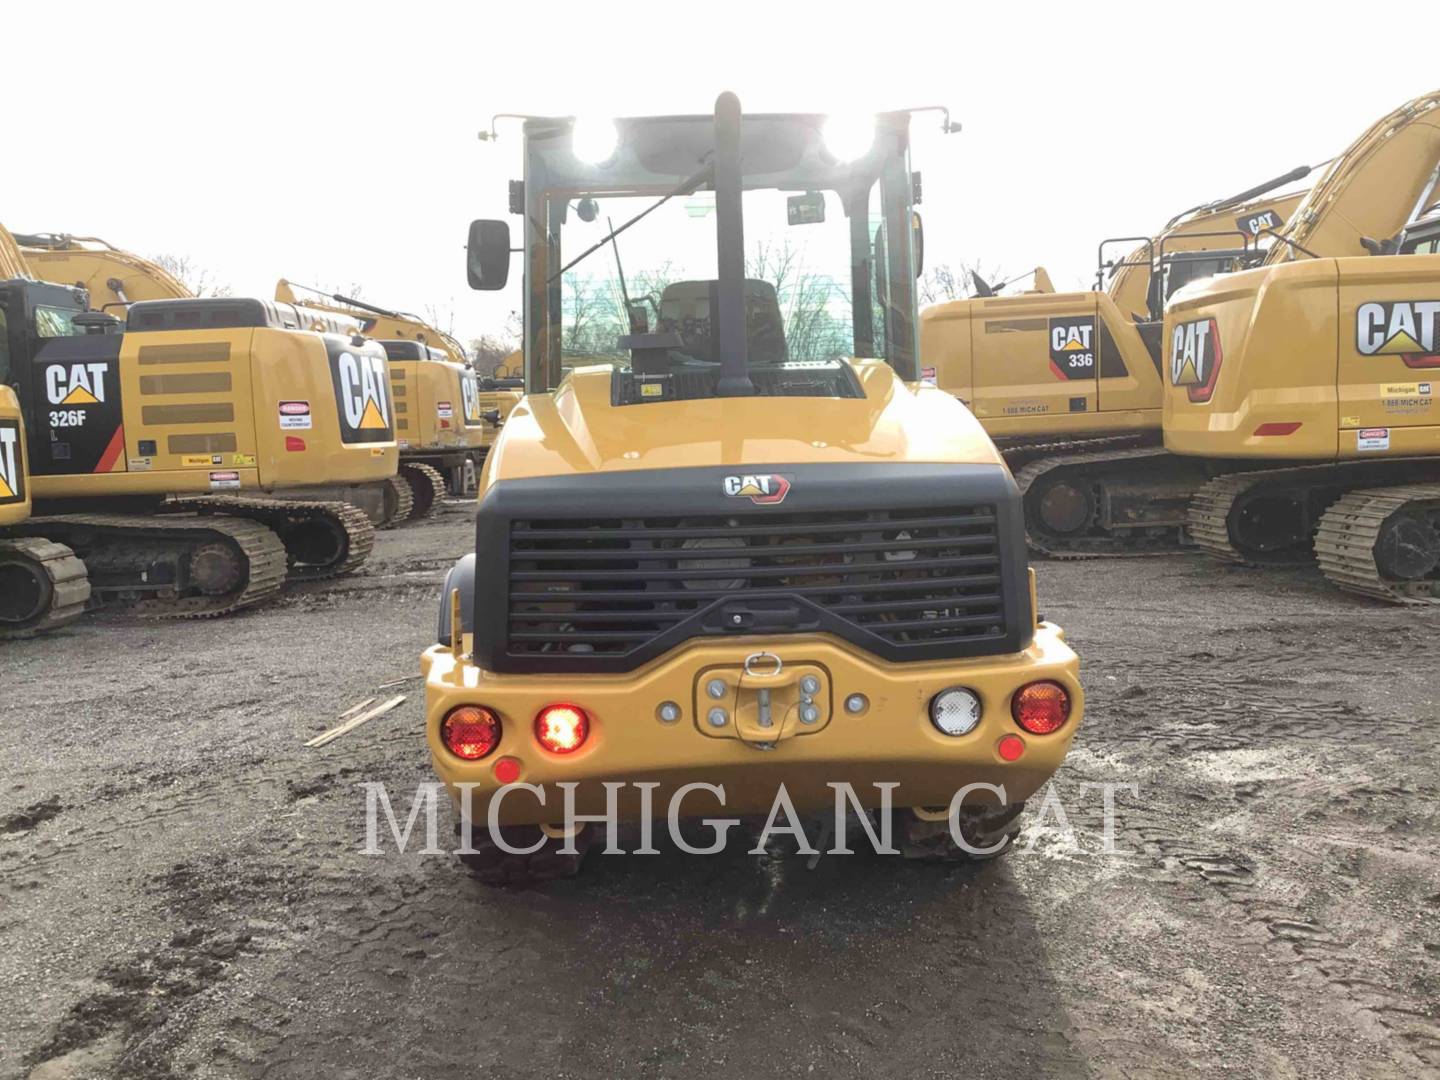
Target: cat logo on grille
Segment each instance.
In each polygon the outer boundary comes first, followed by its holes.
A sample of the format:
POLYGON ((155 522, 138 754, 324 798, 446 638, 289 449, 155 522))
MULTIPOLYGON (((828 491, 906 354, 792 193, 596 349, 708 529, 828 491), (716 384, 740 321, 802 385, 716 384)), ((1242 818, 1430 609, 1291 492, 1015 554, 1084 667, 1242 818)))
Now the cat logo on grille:
POLYGON ((745 474, 724 477, 723 486, 724 492, 727 496, 735 498, 748 498, 756 505, 776 505, 784 500, 791 486, 787 478, 778 474, 745 474))

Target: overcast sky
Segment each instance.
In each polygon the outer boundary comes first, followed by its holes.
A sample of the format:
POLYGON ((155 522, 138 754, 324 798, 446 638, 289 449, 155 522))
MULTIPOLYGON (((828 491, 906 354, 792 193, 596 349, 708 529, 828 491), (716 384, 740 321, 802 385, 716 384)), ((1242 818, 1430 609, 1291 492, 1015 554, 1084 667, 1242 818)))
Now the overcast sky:
POLYGON ((476 140, 494 112, 613 115, 709 111, 719 90, 735 89, 747 110, 849 112, 945 103, 965 131, 942 137, 933 115, 916 118, 915 165, 924 173, 927 261, 977 261, 1013 274, 1043 263, 1061 289, 1089 284, 1100 238, 1153 231, 1176 211, 1335 154, 1377 116, 1440 83, 1433 45, 1434 3, 1365 1, 1342 14, 1326 4, 1155 3, 1031 4, 892 3, 525 4, 89 3, 6 5, 6 62, 11 128, 0 178, 0 220, 13 230, 95 234, 131 251, 187 255, 242 294, 270 296, 276 277, 335 287, 358 283, 370 301, 416 311, 453 312, 455 332, 467 337, 499 327, 519 301, 519 267, 504 295, 472 294, 463 283, 463 236, 470 217, 506 215, 506 180, 519 175, 520 138, 512 126, 496 144, 476 140))

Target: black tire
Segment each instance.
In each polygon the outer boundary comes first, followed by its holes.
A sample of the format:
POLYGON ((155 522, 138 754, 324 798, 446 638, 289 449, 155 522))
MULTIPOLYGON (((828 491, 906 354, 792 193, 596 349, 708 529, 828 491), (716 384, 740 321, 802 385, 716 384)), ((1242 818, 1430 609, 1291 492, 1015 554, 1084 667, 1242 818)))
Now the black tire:
POLYGON ((960 834, 971 848, 992 849, 981 853, 966 850, 956 843, 947 820, 933 822, 920 819, 908 808, 894 812, 894 843, 907 860, 937 863, 964 863, 989 861, 1008 853, 1020 831, 1018 820, 1025 807, 1025 802, 1005 804, 962 805, 959 818, 960 834))
MULTIPOLYGON (((456 854, 471 876, 488 885, 517 886, 532 885, 577 875, 594 836, 588 824, 575 839, 576 854, 567 854, 560 851, 566 841, 545 836, 539 826, 504 826, 500 831, 503 840, 512 848, 530 848, 544 836, 544 844, 536 850, 523 854, 508 852, 498 846, 486 827, 474 827, 471 842, 472 853, 456 854)), ((461 830, 457 824, 457 838, 461 830)))

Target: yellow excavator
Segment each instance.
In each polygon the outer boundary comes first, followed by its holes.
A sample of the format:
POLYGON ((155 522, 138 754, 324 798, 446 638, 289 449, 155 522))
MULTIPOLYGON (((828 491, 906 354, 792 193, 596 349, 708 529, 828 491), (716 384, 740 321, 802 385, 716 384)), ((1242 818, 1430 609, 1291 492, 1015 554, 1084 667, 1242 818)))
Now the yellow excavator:
MULTIPOLYGON (((62 627, 80 617, 91 594, 85 564, 67 547, 41 536, 0 538, 0 639, 27 636, 62 627)), ((11 387, 0 382, 0 529, 25 522, 31 515, 31 501, 27 477, 25 429, 18 399, 11 387)), ((6 377, 3 367, 5 348, 0 342, 0 381, 6 377)), ((0 266, 3 266, 3 245, 0 245, 0 266)))
MULTIPOLYGON (((34 233, 15 236, 32 277, 85 289, 93 309, 124 319, 132 304, 147 301, 198 299, 189 287, 155 262, 96 237, 84 237, 63 233, 34 233)), ((386 475, 378 462, 358 471, 354 462, 348 461, 345 471, 333 475, 324 471, 321 461, 313 461, 303 491, 274 486, 266 493, 277 498, 346 500, 366 512, 372 523, 384 529, 400 523, 412 516, 414 500, 410 484, 393 475, 386 475)), ((315 330, 335 329, 350 334, 355 324, 342 318, 339 324, 333 320, 313 320, 315 330)), ((309 360, 315 375, 324 378, 326 367, 318 353, 309 360)), ((299 319, 279 320, 309 327, 302 311, 299 319)))
POLYGON ((424 322, 417 316, 386 309, 355 298, 298 285, 282 278, 276 285, 275 299, 306 309, 338 314, 357 319, 366 335, 380 342, 389 356, 400 458, 400 474, 412 488, 415 518, 426 516, 447 490, 457 496, 471 489, 500 420, 494 406, 484 403, 479 380, 462 345, 454 337, 424 322))
MULTIPOLYGON (((396 453, 386 360, 382 349, 362 337, 355 323, 258 300, 227 298, 154 300, 131 303, 123 330, 114 315, 92 310, 84 288, 20 276, 0 281, 0 380, 14 390, 27 431, 27 479, 34 515, 0 528, 7 542, 41 537, 64 545, 85 561, 94 602, 154 617, 214 616, 261 602, 277 593, 285 579, 314 579, 347 572, 362 563, 373 545, 373 529, 365 513, 343 501, 320 498, 328 486, 395 483, 396 453)), ((9 233, 0 231, 0 250, 9 245, 12 268, 29 269, 9 233)))
POLYGON ((966 402, 1001 448, 1022 490, 1031 548, 1055 555, 1130 554, 1172 548, 1180 542, 1190 495, 1207 477, 1201 468, 1177 468, 1160 449, 1163 388, 1160 366, 1160 321, 1166 296, 1184 284, 1259 258, 1258 242, 1286 222, 1304 194, 1274 192, 1305 177, 1310 169, 1302 167, 1232 196, 1179 213, 1156 237, 1126 237, 1102 242, 1095 290, 1055 294, 1040 270, 1035 291, 1003 297, 976 276, 977 297, 928 308, 920 317, 924 377, 966 402), (1110 246, 1127 242, 1141 245, 1121 260, 1105 261, 1110 246))
POLYGON ((1165 448, 1221 474, 1199 490, 1190 508, 1190 531, 1199 547, 1224 559, 1260 564, 1316 557, 1325 576, 1343 590, 1397 602, 1437 602, 1440 584, 1440 426, 1435 402, 1440 383, 1440 102, 1439 90, 1412 100, 1374 123, 1332 164, 1283 231, 1260 267, 1189 286, 1173 296, 1164 320, 1167 385, 1164 406, 1165 448))

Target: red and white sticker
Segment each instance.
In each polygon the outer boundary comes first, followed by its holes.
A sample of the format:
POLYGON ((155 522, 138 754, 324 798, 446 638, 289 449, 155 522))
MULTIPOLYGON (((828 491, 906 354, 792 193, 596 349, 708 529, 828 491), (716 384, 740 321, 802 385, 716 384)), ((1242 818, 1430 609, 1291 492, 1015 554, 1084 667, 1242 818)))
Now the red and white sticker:
POLYGON ((448 401, 438 401, 436 407, 437 413, 437 417, 443 419, 451 419, 453 416, 453 410, 452 403, 448 401))
POLYGON ((1375 451, 1388 450, 1390 446, 1390 428, 1366 428, 1357 431, 1357 451, 1375 451))
POLYGON ((209 486, 213 490, 239 489, 241 485, 240 474, 235 471, 227 471, 219 472, 211 471, 209 475, 209 486))
POLYGON ((312 428, 312 418, 310 405, 308 401, 300 401, 290 400, 279 402, 279 425, 282 430, 299 430, 312 428))

